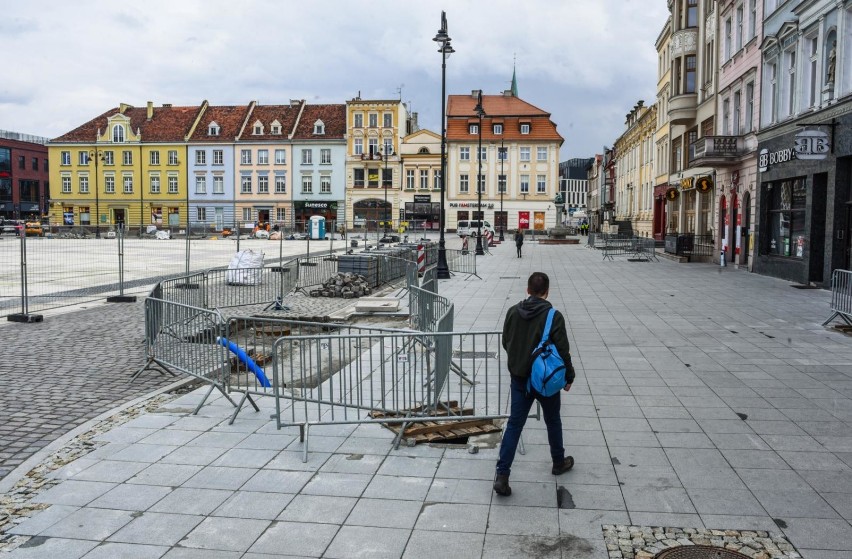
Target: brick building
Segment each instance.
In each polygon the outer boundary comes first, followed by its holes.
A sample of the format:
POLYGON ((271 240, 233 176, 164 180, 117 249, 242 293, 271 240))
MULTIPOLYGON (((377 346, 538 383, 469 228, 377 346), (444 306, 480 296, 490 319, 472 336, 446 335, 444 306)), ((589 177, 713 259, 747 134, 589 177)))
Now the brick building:
POLYGON ((20 133, 0 130, 0 218, 8 220, 20 219, 25 220, 39 220, 47 211, 47 204, 49 200, 48 159, 48 152, 45 144, 49 139, 20 133))

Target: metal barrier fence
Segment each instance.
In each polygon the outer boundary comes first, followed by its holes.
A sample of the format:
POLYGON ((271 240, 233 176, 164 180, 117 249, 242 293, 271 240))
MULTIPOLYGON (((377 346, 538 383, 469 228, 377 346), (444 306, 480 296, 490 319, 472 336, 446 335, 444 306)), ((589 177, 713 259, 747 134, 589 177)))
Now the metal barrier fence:
POLYGON ((656 254, 655 242, 653 238, 641 237, 622 235, 608 235, 604 234, 596 238, 594 247, 602 250, 604 260, 608 259, 613 260, 615 256, 627 256, 630 261, 658 261, 656 254))
POLYGON ((502 379, 503 359, 499 332, 459 333, 387 332, 373 335, 282 337, 275 341, 273 352, 273 383, 276 401, 277 427, 300 426, 303 438, 303 460, 307 460, 310 426, 317 425, 376 422, 402 424, 396 442, 398 443, 406 426, 417 422, 432 421, 439 415, 441 420, 458 421, 461 428, 466 422, 507 417, 505 410, 509 384, 502 379), (457 358, 464 375, 458 375, 458 382, 449 382, 447 375, 449 361, 453 356, 457 358))
POLYGON ((706 259, 713 257, 715 254, 715 238, 711 235, 698 235, 691 233, 684 234, 674 234, 666 235, 664 252, 687 257, 690 261, 695 257, 706 259))
POLYGON ((852 326, 852 271, 835 269, 832 274, 831 303, 830 309, 833 313, 823 324, 824 327, 837 317, 842 319, 848 326, 852 326))
POLYGON ((446 249, 446 256, 448 269, 453 272, 469 274, 478 276, 476 270, 476 256, 474 250, 460 250, 446 249))

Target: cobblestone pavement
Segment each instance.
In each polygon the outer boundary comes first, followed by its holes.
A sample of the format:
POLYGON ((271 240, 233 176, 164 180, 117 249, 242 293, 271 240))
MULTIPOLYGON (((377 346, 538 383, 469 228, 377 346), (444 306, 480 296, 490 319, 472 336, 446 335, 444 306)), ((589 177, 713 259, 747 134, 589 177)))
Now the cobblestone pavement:
POLYGON ((79 310, 45 315, 45 322, 29 324, 1 322, 0 327, 3 349, 0 364, 0 479, 38 451, 77 426, 121 404, 175 381, 174 377, 148 372, 131 385, 127 378, 144 363, 143 307, 141 300, 133 304, 119 304, 93 303, 79 310))

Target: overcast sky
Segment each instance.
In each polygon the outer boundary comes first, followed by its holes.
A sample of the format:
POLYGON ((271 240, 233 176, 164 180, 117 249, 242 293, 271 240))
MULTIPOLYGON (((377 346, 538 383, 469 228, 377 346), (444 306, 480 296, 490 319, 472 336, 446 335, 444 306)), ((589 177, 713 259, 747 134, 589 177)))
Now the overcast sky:
POLYGON ((560 160, 591 156, 623 133, 625 116, 639 99, 654 103, 657 77, 655 42, 668 14, 665 0, 517 0, 389 1, 354 2, 343 0, 290 1, 148 0, 133 3, 102 0, 0 0, 0 51, 6 52, 6 70, 0 85, 0 129, 50 137, 61 135, 121 102, 143 107, 146 102, 197 105, 205 99, 216 105, 243 104, 255 99, 262 104, 278 104, 304 98, 310 103, 341 103, 353 98, 400 98, 419 114, 420 127, 440 132, 441 56, 433 39, 440 25, 440 10, 446 10, 449 32, 455 52, 447 62, 447 94, 468 94, 473 88, 495 95, 510 87, 514 56, 516 61, 519 97, 550 113, 565 141, 560 160))

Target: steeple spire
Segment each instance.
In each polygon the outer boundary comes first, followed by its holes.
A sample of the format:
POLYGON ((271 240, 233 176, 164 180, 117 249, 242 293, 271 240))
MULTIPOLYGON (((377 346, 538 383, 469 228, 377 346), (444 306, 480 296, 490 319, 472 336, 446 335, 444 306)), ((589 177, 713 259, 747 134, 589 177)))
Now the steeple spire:
POLYGON ((515 65, 516 67, 516 54, 513 61, 513 73, 511 85, 511 92, 514 97, 518 97, 518 92, 516 74, 515 65))

